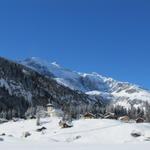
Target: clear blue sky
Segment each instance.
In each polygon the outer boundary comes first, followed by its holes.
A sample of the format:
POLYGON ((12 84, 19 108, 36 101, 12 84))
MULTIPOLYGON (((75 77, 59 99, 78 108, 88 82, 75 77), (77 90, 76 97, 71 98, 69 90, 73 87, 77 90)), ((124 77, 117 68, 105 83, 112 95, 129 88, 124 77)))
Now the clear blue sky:
POLYGON ((0 0, 0 56, 2 56, 16 60, 34 56, 40 57, 47 60, 56 61, 66 67, 75 70, 83 72, 97 72, 103 75, 110 76, 119 80, 132 82, 143 86, 150 89, 150 0, 0 0))

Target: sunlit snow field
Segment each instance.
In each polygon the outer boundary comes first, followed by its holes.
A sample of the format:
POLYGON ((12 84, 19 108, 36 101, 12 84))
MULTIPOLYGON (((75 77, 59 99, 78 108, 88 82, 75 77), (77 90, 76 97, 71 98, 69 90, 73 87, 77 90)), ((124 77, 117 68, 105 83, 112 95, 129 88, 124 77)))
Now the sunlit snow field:
POLYGON ((119 121, 112 120, 94 119, 89 120, 81 119, 73 122, 74 127, 66 129, 62 129, 57 125, 60 119, 56 118, 46 118, 40 121, 42 122, 41 128, 46 126, 47 130, 40 132, 35 131, 40 127, 36 126, 36 120, 23 120, 16 122, 11 122, 0 124, 0 134, 6 133, 6 136, 0 136, 2 138, 5 140, 0 142, 0 149, 16 149, 14 150, 21 149, 27 149, 31 150, 36 149, 36 150, 49 149, 56 149, 54 150, 60 149, 64 150, 68 149, 72 150, 77 149, 90 149, 96 150, 100 149, 105 150, 114 149, 118 150, 123 149, 121 150, 130 149, 137 149, 137 150, 141 149, 148 150, 150 146, 150 140, 149 142, 150 134, 150 124, 123 123, 119 121), (136 138, 131 136, 132 131, 142 132, 142 136, 136 138), (27 131, 32 135, 26 138, 21 135, 27 131))

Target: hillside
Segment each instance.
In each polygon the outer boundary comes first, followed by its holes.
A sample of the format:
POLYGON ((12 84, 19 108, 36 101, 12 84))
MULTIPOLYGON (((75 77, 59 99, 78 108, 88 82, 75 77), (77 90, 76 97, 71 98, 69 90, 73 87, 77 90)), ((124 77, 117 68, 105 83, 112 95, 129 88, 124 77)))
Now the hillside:
POLYGON ((41 75, 37 72, 33 70, 15 62, 8 60, 4 58, 0 58, 0 114, 2 118, 4 114, 5 115, 6 115, 8 119, 14 116, 24 116, 25 113, 29 107, 44 106, 45 106, 49 103, 53 103, 53 105, 57 108, 61 108, 61 109, 66 111, 70 111, 70 109, 80 105, 80 106, 84 105, 85 106, 91 105, 95 103, 90 97, 85 94, 80 92, 74 91, 69 88, 59 84, 54 80, 52 78, 48 78, 45 76, 41 75))

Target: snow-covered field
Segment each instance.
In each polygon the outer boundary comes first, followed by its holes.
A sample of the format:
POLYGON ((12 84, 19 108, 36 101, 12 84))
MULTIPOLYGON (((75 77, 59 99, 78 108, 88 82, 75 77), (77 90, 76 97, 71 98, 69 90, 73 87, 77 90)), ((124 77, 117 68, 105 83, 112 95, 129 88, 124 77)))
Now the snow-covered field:
POLYGON ((90 149, 97 150, 108 150, 112 149, 119 150, 134 149, 139 150, 141 149, 148 150, 150 146, 150 124, 123 123, 119 121, 111 120, 104 120, 98 119, 86 120, 82 119, 73 122, 74 127, 66 129, 62 129, 58 126, 59 118, 48 118, 41 120, 42 126, 48 129, 42 132, 37 132, 36 129, 41 128, 36 126, 36 120, 23 120, 16 122, 9 122, 4 124, 0 124, 0 134, 6 133, 6 136, 0 136, 2 138, 5 140, 0 142, 0 149, 13 149, 18 150, 25 149, 34 150, 51 149, 60 150, 58 149, 67 150, 83 149, 92 150, 90 149), (142 132, 142 136, 136 138, 131 136, 132 131, 142 132), (32 135, 26 138, 21 135, 27 131, 32 135))

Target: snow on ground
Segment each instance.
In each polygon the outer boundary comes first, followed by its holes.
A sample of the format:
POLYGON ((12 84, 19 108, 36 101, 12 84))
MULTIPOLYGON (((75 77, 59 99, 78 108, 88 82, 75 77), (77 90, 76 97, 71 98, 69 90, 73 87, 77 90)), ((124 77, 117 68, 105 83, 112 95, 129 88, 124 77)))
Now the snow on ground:
POLYGON ((119 121, 111 120, 104 120, 98 119, 86 120, 82 119, 73 122, 74 128, 62 129, 58 126, 59 118, 47 118, 42 120, 42 125, 48 129, 43 132, 37 132, 36 129, 41 128, 36 126, 36 120, 22 120, 18 122, 9 122, 4 124, 0 124, 0 134, 5 133, 7 136, 0 136, 5 141, 0 142, 0 149, 16 149, 14 150, 21 149, 34 149, 38 150, 45 149, 56 149, 54 150, 60 149, 64 150, 68 149, 72 150, 77 149, 85 149, 89 150, 93 149, 96 150, 100 149, 105 150, 114 149, 118 150, 133 149, 141 150, 140 149, 148 150, 150 146, 150 141, 146 141, 150 136, 150 124, 123 123, 119 121), (137 131, 142 133, 142 136, 137 138, 132 137, 131 134, 132 131, 137 131), (29 131, 32 135, 27 138, 22 137, 23 132, 29 131))

